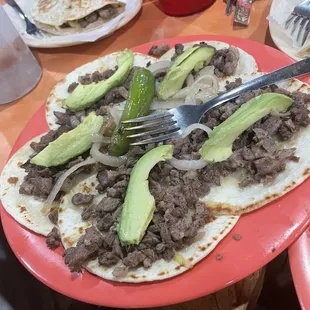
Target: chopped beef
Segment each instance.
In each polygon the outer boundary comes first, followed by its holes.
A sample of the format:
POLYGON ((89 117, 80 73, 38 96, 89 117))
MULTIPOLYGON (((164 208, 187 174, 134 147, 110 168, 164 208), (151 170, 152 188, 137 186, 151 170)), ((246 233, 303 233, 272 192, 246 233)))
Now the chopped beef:
POLYGON ((75 194, 74 194, 72 198, 72 203, 77 206, 81 205, 90 204, 93 200, 94 196, 92 195, 85 194, 79 193, 75 194))
POLYGON ((103 242, 103 238, 96 228, 92 226, 92 227, 86 229, 85 235, 80 238, 76 247, 71 247, 65 250, 64 254, 65 264, 68 265, 71 272, 80 272, 83 264, 86 263, 89 258, 91 258, 94 253, 98 251, 103 242))
POLYGON ((57 225, 58 223, 58 208, 53 208, 55 209, 52 209, 48 215, 49 220, 54 224, 57 225))
POLYGON ((68 91, 70 93, 72 93, 79 84, 80 83, 74 82, 72 83, 68 86, 67 92, 68 91))
POLYGON ((242 85, 242 79, 240 78, 236 78, 234 82, 226 82, 225 89, 226 87, 226 91, 229 91, 242 85))
POLYGON ((184 49, 184 45, 183 45, 179 43, 174 46, 175 52, 171 59, 171 61, 174 61, 177 57, 183 53, 184 49))
POLYGON ((214 72, 217 77, 221 77, 233 75, 235 72, 239 62, 239 50, 234 47, 230 47, 227 49, 216 50, 214 57, 212 59, 210 64, 214 66, 215 68, 214 72))
POLYGON ((158 57, 160 57, 166 53, 169 49, 169 45, 165 43, 161 44, 159 46, 155 45, 152 46, 148 53, 148 55, 158 57))
POLYGON ((31 178, 27 180, 24 181, 21 185, 19 190, 20 194, 31 195, 42 198, 47 198, 53 187, 53 179, 51 178, 35 177, 37 178, 31 178))
POLYGON ((104 20, 109 20, 113 18, 117 13, 117 8, 112 6, 113 5, 108 5, 103 8, 99 10, 98 11, 100 17, 104 20))
POLYGON ((98 19, 98 15, 97 12, 93 12, 84 18, 88 23, 92 23, 96 21, 98 19))
POLYGON ((58 228, 56 227, 55 226, 47 236, 46 243, 46 244, 49 249, 54 249, 58 247, 60 245, 61 239, 58 228))

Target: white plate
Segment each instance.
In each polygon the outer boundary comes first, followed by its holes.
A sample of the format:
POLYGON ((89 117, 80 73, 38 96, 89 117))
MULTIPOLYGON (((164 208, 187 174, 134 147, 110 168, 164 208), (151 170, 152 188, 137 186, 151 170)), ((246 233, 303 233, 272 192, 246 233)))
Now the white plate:
MULTIPOLYGON (((81 44, 89 42, 93 42, 99 39, 110 35, 133 19, 139 11, 141 9, 143 0, 120 0, 126 3, 125 12, 103 25, 99 28, 85 33, 62 36, 55 36, 47 34, 42 38, 41 38, 27 34, 25 30, 25 24, 16 11, 8 5, 4 5, 4 9, 28 46, 43 48, 53 48, 69 46, 81 44)), ((31 12, 32 8, 37 4, 37 0, 16 0, 28 18, 32 21, 31 12)))
MULTIPOLYGON (((301 58, 296 55, 298 51, 298 49, 293 47, 293 42, 291 38, 281 29, 281 27, 273 23, 269 22, 269 28, 272 39, 278 48, 289 56, 297 61, 304 59, 302 58, 301 58)), ((272 10, 273 2, 270 10, 272 10)))

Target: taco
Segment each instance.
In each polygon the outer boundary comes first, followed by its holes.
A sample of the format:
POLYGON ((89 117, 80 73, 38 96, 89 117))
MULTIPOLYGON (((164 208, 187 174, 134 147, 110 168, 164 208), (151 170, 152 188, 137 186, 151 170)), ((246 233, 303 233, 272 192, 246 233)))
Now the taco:
POLYGON ((37 27, 48 33, 55 35, 66 35, 88 31, 96 29, 123 13, 125 9, 125 3, 119 1, 109 0, 90 0, 81 2, 64 0, 39 0, 32 12, 32 16, 37 27))
POLYGON ((210 99, 218 94, 218 83, 224 82, 223 77, 243 73, 257 72, 258 68, 254 58, 240 49, 221 42, 213 42, 193 43, 185 45, 186 54, 180 53, 171 61, 169 56, 172 52, 167 44, 163 44, 158 47, 153 46, 149 54, 157 57, 166 52, 156 63, 153 57, 135 53, 133 66, 129 72, 127 79, 118 83, 84 106, 80 107, 66 105, 67 100, 72 101, 74 97, 78 100, 80 93, 75 88, 80 88, 84 85, 99 84, 105 80, 110 81, 116 73, 117 59, 123 52, 110 54, 77 69, 69 74, 53 88, 47 100, 46 113, 47 122, 50 128, 54 129, 61 125, 66 125, 72 128, 83 116, 92 110, 111 113, 117 121, 123 109, 131 82, 134 71, 141 67, 146 67, 153 72, 156 78, 156 85, 157 93, 153 101, 151 110, 162 110, 176 107, 183 104, 193 104, 210 99), (224 71, 221 64, 217 65, 219 61, 224 62, 224 71), (220 79, 218 75, 219 69, 223 71, 220 79), (178 72, 177 81, 174 73, 178 72))
POLYGON ((134 72, 139 68, 144 67, 149 63, 153 63, 156 59, 152 57, 137 53, 132 53, 132 65, 129 66, 129 70, 124 73, 124 80, 112 87, 102 98, 89 107, 76 112, 63 107, 64 102, 74 91, 78 85, 85 86, 93 83, 97 84, 102 81, 107 81, 113 77, 117 71, 118 59, 125 51, 110 54, 80 67, 73 71, 69 74, 53 88, 47 100, 46 107, 46 118, 48 126, 52 129, 56 129, 60 126, 66 126, 73 129, 89 112, 94 111, 98 114, 112 114, 115 118, 119 115, 117 107, 111 108, 117 104, 126 100, 133 76, 134 72))
MULTIPOLYGON (((66 250, 64 256, 71 271, 79 271, 83 264, 88 271, 105 279, 116 281, 134 283, 167 279, 187 271, 208 255, 236 224, 239 216, 225 216, 209 217, 206 209, 200 205, 188 207, 184 205, 184 209, 197 214, 194 217, 187 214, 186 227, 176 221, 174 233, 175 238, 177 234, 179 239, 176 243, 161 237, 156 225, 162 226, 162 235, 166 227, 169 236, 170 227, 167 219, 160 217, 160 212, 155 212, 154 218, 146 232, 145 236, 139 245, 121 246, 115 227, 119 220, 122 207, 121 202, 123 198, 110 198, 103 194, 99 195, 95 188, 99 184, 95 174, 79 184, 68 195, 64 196, 63 201, 60 205, 59 220, 59 230, 62 242, 66 250), (93 194, 92 204, 79 204, 77 200, 93 194), (99 236, 104 245, 100 248, 95 245, 99 236), (108 223, 110 216, 114 222, 108 223), (185 236, 190 234, 194 236, 190 238, 185 236), (86 239, 89 245, 85 247, 86 239), (98 236, 98 227, 101 229, 98 236)), ((156 206, 164 201, 156 197, 156 206)), ((124 168, 116 170, 118 174, 124 173, 124 168)), ((110 189, 117 188, 118 181, 110 189)), ((173 206, 169 205, 167 209, 173 210, 173 206)), ((180 193, 174 193, 181 199, 180 193)), ((175 215, 170 213, 170 220, 175 215)))
MULTIPOLYGON (((273 112, 257 122, 240 135, 233 145, 233 153, 228 160, 216 164, 212 167, 219 176, 220 187, 212 187, 209 193, 203 200, 211 212, 218 214, 241 214, 255 210, 282 196, 300 184, 309 176, 310 170, 309 156, 307 154, 310 141, 309 115, 310 103, 310 89, 309 85, 295 79, 273 85, 264 89, 244 94, 235 100, 210 111, 206 116, 205 123, 212 128, 220 123, 241 104, 258 95, 268 92, 273 92, 283 94, 292 98, 294 102, 285 113, 273 112)), ((237 79, 233 78, 229 79, 230 83, 226 87, 233 87, 259 76, 264 73, 244 75, 237 79)))

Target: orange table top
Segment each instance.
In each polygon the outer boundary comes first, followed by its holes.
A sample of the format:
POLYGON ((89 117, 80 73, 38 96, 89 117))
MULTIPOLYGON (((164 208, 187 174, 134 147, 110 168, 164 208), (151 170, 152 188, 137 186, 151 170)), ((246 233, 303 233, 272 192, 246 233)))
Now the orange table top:
POLYGON ((45 101, 52 87, 68 73, 77 67, 106 54, 119 50, 132 47, 152 41, 176 36, 206 34, 212 34, 227 35, 245 38, 267 44, 273 45, 269 35, 267 17, 270 7, 270 0, 256 0, 253 6, 250 25, 246 27, 233 25, 233 15, 226 17, 225 12, 225 4, 222 0, 218 0, 208 9, 195 15, 184 17, 171 17, 166 15, 158 8, 156 0, 144 1, 142 10, 132 21, 109 37, 100 41, 77 46, 55 49, 33 49, 34 54, 43 68, 43 76, 37 87, 28 94, 16 102, 0 106, 0 144, 1 148, 0 157, 0 171, 2 170, 11 149, 18 136, 32 116, 45 101))

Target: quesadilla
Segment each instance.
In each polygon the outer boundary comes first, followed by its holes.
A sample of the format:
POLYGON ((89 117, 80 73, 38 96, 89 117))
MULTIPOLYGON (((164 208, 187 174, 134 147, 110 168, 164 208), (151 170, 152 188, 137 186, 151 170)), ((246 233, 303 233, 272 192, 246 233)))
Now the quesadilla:
POLYGON ((38 28, 54 35, 65 35, 93 30, 100 27, 105 23, 118 16, 124 12, 126 4, 120 1, 108 0, 88 0, 84 1, 64 0, 39 0, 36 7, 32 10, 32 16, 38 28))
MULTIPOLYGON (((76 112, 65 106, 66 99, 73 96, 76 85, 84 85, 94 83, 99 83, 100 79, 109 77, 114 71, 117 64, 116 59, 119 53, 115 53, 108 55, 74 70, 55 86, 48 97, 46 114, 47 122, 50 128, 55 129, 60 125, 64 125, 71 126, 70 119, 80 119, 80 115, 86 115, 90 109, 103 109, 103 106, 107 107, 117 119, 120 115, 126 98, 123 98, 130 86, 130 78, 138 67, 146 67, 154 73, 156 80, 156 89, 160 91, 160 86, 166 83, 164 78, 169 70, 176 62, 176 57, 172 57, 175 49, 171 49, 158 60, 150 56, 147 56, 136 53, 134 64, 128 78, 125 82, 110 90, 110 92, 103 95, 101 99, 94 103, 88 108, 76 112)), ((222 42, 212 41, 187 44, 179 44, 177 48, 178 52, 177 56, 183 57, 181 51, 188 50, 194 46, 199 47, 197 51, 210 49, 212 53, 211 58, 207 56, 202 55, 202 61, 198 61, 194 60, 196 66, 190 73, 185 75, 185 83, 183 83, 182 88, 175 93, 167 100, 162 100, 157 93, 153 101, 152 110, 162 110, 176 107, 185 103, 190 104, 200 103, 218 95, 218 83, 222 83, 227 76, 233 76, 242 73, 248 73, 257 72, 258 68, 254 58, 242 50, 222 42), (221 76, 218 70, 222 70, 221 76), (225 57, 220 55, 225 54, 225 57)), ((158 47, 153 46, 149 54, 159 56, 167 51, 168 45, 164 44, 158 47)))

